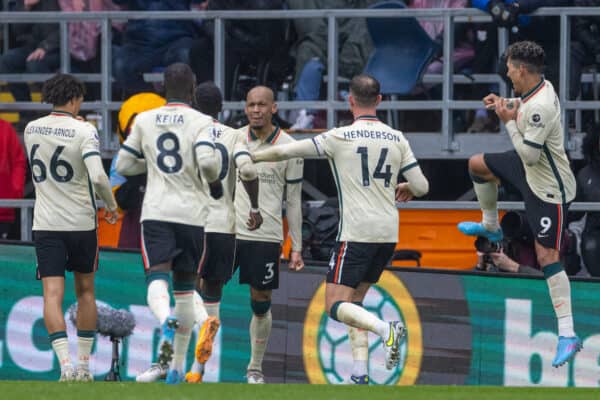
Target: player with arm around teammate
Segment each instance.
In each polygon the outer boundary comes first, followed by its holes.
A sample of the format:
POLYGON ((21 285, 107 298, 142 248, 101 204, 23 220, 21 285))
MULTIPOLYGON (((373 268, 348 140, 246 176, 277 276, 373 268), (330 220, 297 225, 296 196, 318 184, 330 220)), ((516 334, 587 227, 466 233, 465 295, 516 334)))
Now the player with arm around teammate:
POLYGON ((367 75, 358 75, 351 80, 350 87, 349 105, 355 119, 352 125, 334 129, 312 138, 252 153, 255 162, 284 160, 295 157, 327 157, 336 183, 341 213, 337 243, 329 264, 326 287, 326 310, 333 319, 348 325, 353 351, 354 365, 351 381, 360 384, 368 383, 368 347, 367 330, 381 336, 384 345, 387 369, 391 369, 399 363, 399 347, 406 330, 399 321, 388 322, 380 320, 361 306, 363 300, 370 286, 377 282, 384 268, 392 258, 398 236, 398 213, 395 202, 408 200, 428 193, 428 183, 416 161, 409 144, 402 134, 379 121, 376 115, 376 108, 381 100, 380 86, 376 79, 367 75), (399 173, 403 175, 408 181, 397 185, 399 173))
MULTIPOLYGON (((195 107, 201 112, 212 117, 214 124, 212 132, 219 168, 219 178, 223 186, 223 196, 218 199, 210 199, 205 230, 205 252, 200 266, 196 284, 196 304, 205 304, 197 309, 196 323, 201 327, 198 333, 195 351, 195 361, 190 371, 186 375, 186 381, 190 383, 201 383, 204 371, 204 365, 212 353, 213 341, 219 327, 219 311, 223 285, 232 277, 235 252, 235 211, 233 202, 236 183, 236 177, 240 179, 250 200, 251 206, 246 225, 249 230, 256 230, 262 225, 262 218, 258 206, 258 179, 255 167, 245 144, 245 137, 243 133, 218 122, 217 118, 222 109, 222 95, 219 88, 213 82, 204 82, 195 89, 195 107)), ((210 146, 209 142, 203 145, 210 146)))
POLYGON ((482 223, 462 222, 458 228, 465 234, 485 237, 492 241, 500 241, 503 235, 498 222, 497 201, 497 187, 499 183, 510 183, 520 191, 523 197, 529 225, 534 233, 536 255, 547 282, 551 299, 558 322, 559 338, 556 355, 551 365, 557 367, 569 362, 582 347, 581 341, 574 332, 571 304, 570 282, 560 262, 559 252, 569 204, 575 198, 576 184, 565 150, 560 104, 552 84, 543 78, 544 50, 534 42, 525 41, 512 44, 507 50, 507 74, 520 98, 507 100, 492 93, 484 98, 484 104, 489 108, 493 108, 500 119, 505 125, 515 150, 494 154, 486 153, 472 156, 469 161, 469 170, 475 191, 482 210, 483 218, 482 223))
POLYGON ((208 204, 208 191, 216 198, 222 196, 222 186, 218 178, 218 167, 210 133, 213 123, 211 118, 191 108, 195 85, 195 77, 188 64, 176 63, 167 67, 165 74, 165 91, 167 102, 165 106, 141 113, 136 118, 131 132, 120 150, 116 167, 118 172, 124 175, 135 175, 147 170, 148 176, 141 217, 142 229, 142 253, 148 286, 147 299, 150 309, 160 322, 162 330, 158 368, 151 369, 138 376, 137 380, 143 382, 155 380, 155 376, 170 362, 166 382, 175 384, 183 381, 185 356, 195 318, 194 291, 195 280, 204 247, 205 210, 208 204), (174 315, 171 315, 168 287, 171 271, 175 301, 174 315), (208 182, 209 191, 204 185, 204 181, 208 182), (198 145, 205 142, 212 145, 198 145))
POLYGON ((25 129, 24 137, 36 192, 34 211, 33 232, 37 263, 37 278, 42 280, 44 303, 44 319, 52 346, 58 358, 61 370, 60 381, 93 381, 93 376, 89 370, 89 358, 95 337, 97 313, 94 290, 94 278, 98 263, 96 191, 105 203, 108 211, 105 216, 108 222, 114 224, 118 217, 117 206, 102 164, 97 131, 92 125, 76 118, 85 94, 84 84, 71 75, 58 74, 45 82, 42 91, 42 101, 53 105, 51 114, 28 123, 25 129), (62 304, 64 296, 64 282, 65 270, 74 272, 76 297, 78 302, 77 321, 78 349, 78 365, 74 370, 70 357, 62 304))

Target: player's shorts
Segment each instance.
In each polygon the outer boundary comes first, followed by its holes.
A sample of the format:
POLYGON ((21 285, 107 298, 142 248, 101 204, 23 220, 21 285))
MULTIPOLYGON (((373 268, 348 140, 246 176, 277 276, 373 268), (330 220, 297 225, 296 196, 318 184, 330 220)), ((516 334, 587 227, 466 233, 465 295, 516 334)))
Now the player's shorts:
POLYGON ((486 164, 495 176, 499 178, 503 185, 508 184, 520 192, 523 198, 528 223, 536 241, 546 248, 560 249, 564 231, 566 226, 566 220, 569 204, 556 204, 545 202, 533 193, 526 180, 524 167, 520 158, 515 150, 502 153, 488 154, 484 154, 484 160, 486 164))
POLYGON ((141 251, 145 269, 148 270, 153 266, 172 261, 172 270, 179 272, 190 272, 195 273, 198 271, 204 248, 204 227, 168 222, 149 220, 142 221, 141 236, 141 251))
POLYGON ((91 273, 96 271, 98 267, 98 248, 97 233, 95 229, 90 231, 43 231, 39 230, 33 231, 34 245, 36 250, 37 264, 36 278, 41 279, 47 277, 60 276, 65 277, 65 271, 69 271, 83 273, 91 273))
POLYGON ((361 282, 376 283, 379 279, 384 269, 392 259, 396 243, 370 243, 348 242, 337 242, 330 260, 327 276, 327 282, 356 288, 361 282))
POLYGON ((279 288, 279 266, 281 250, 281 243, 240 240, 236 240, 235 267, 240 269, 239 283, 248 284, 253 288, 259 290, 273 290, 279 288))
POLYGON ((233 273, 234 262, 236 247, 236 239, 235 234, 231 234, 211 232, 205 233, 205 253, 200 265, 199 274, 203 279, 210 281, 216 281, 227 282, 231 277, 233 273))

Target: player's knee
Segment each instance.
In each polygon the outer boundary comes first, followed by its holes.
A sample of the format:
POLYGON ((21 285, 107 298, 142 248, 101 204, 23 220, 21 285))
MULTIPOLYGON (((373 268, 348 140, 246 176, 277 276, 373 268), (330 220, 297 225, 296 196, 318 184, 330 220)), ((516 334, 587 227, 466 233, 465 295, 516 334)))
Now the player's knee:
POLYGON ((478 154, 471 157, 468 162, 468 168, 472 178, 475 176, 481 177, 487 175, 489 172, 487 168, 483 159, 483 154, 478 154))
POLYGON ((271 302, 270 300, 266 301, 259 301, 251 300, 251 308, 253 312, 256 316, 260 316, 264 315, 270 310, 271 306, 271 302))
POLYGON ((167 285, 170 280, 170 274, 167 272, 162 271, 158 270, 151 270, 147 273, 146 278, 146 284, 149 285, 154 281, 159 280, 163 280, 167 282, 167 285))
POLYGON ((338 310, 339 306, 344 302, 340 301, 337 301, 334 303, 327 309, 329 317, 335 320, 335 321, 339 321, 338 314, 338 310))
POLYGON ((219 281, 212 280, 210 281, 202 280, 200 287, 197 287, 197 290, 201 296, 204 302, 214 303, 216 302, 220 302, 222 297, 222 292, 223 282, 219 281))

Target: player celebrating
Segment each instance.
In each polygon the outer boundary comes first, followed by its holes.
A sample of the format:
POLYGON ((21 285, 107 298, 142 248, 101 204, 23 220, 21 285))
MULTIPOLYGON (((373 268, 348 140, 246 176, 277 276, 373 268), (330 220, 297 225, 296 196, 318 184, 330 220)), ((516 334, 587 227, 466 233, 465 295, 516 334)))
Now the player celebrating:
POLYGON ((326 309, 331 317, 356 329, 349 329, 355 361, 351 381, 357 383, 368 383, 367 359, 368 355, 367 330, 382 337, 386 357, 386 367, 391 370, 399 361, 399 346, 405 330, 400 321, 384 322, 363 308, 361 304, 370 286, 377 282, 384 268, 392 258, 398 236, 398 215, 395 200, 408 201, 414 196, 421 196, 427 193, 428 185, 407 141, 402 134, 379 121, 376 116, 376 108, 381 100, 380 85, 372 76, 358 75, 351 80, 349 102, 355 121, 352 125, 333 129, 314 138, 253 152, 254 161, 275 161, 298 157, 315 157, 324 156, 328 158, 336 182, 341 213, 338 240, 330 261, 326 287, 326 309), (397 185, 399 172, 409 181, 397 185))
POLYGON ((45 82, 42 91, 42 101, 53 105, 53 110, 49 115, 30 122, 25 129, 24 138, 31 167, 36 196, 34 211, 33 231, 37 262, 37 277, 42 280, 44 303, 44 319, 52 346, 59 360, 61 371, 60 381, 93 381, 93 376, 89 370, 89 359, 95 336, 97 313, 94 290, 94 276, 98 265, 97 216, 94 188, 105 203, 108 211, 105 216, 108 222, 114 224, 118 218, 117 205, 112 193, 108 179, 104 171, 100 154, 98 134, 94 126, 76 118, 85 94, 85 88, 82 82, 70 75, 58 74, 45 82), (77 306, 78 365, 74 370, 70 357, 62 304, 64 296, 64 282, 65 270, 74 272, 77 306))
POLYGON ((462 222, 458 228, 465 234, 485 237, 492 241, 500 241, 503 235, 498 222, 497 201, 497 184, 509 183, 519 190, 524 200, 528 222, 535 235, 535 248, 538 262, 541 266, 549 288, 550 295, 558 321, 559 338, 556 355, 551 365, 558 367, 571 360, 582 347, 580 339, 575 335, 571 307, 570 283, 559 260, 559 254, 568 206, 575 196, 576 185, 564 147, 564 139, 559 100, 551 83, 543 78, 544 50, 536 43, 525 41, 512 44, 507 50, 507 74, 520 98, 508 100, 491 94, 484 98, 484 104, 489 108, 494 108, 498 116, 506 126, 515 150, 497 154, 478 154, 469 159, 469 171, 483 215, 482 223, 462 222))
POLYGON ((230 279, 233 271, 235 248, 235 211, 233 203, 237 171, 252 205, 246 225, 249 230, 258 229, 263 222, 258 206, 258 177, 245 143, 245 134, 219 123, 216 119, 222 108, 222 95, 218 87, 213 82, 204 82, 196 88, 195 105, 199 111, 210 116, 214 119, 213 135, 220 167, 219 178, 223 185, 223 196, 219 199, 210 199, 207 220, 205 227, 205 253, 200 266, 195 292, 202 298, 197 302, 203 302, 208 316, 202 315, 203 307, 198 307, 196 321, 200 325, 205 318, 206 320, 197 336, 197 342, 195 352, 195 361, 190 372, 186 376, 186 381, 192 383, 201 383, 204 370, 204 364, 211 354, 213 341, 219 326, 218 318, 223 285, 230 279))
MULTIPOLYGON (((147 185, 142 208, 142 252, 148 286, 147 299, 150 309, 160 322, 162 327, 159 364, 165 366, 173 356, 166 383, 179 383, 183 381, 185 356, 195 318, 194 305, 194 286, 197 269, 203 252, 205 209, 208 203, 208 195, 198 174, 209 183, 211 195, 218 198, 222 193, 222 187, 218 177, 218 167, 214 153, 214 144, 210 134, 212 119, 190 107, 195 88, 195 77, 189 66, 182 63, 175 63, 166 68, 165 75, 165 90, 167 101, 165 106, 138 114, 131 132, 119 152, 116 168, 123 175, 136 175, 148 169, 147 185), (175 301, 174 316, 170 315, 168 281, 171 270, 173 274, 173 286, 175 301)), ((137 381, 150 381, 156 378, 144 373, 137 381)))
MULTIPOLYGON (((260 182, 259 200, 264 220, 262 227, 252 231, 246 223, 246 218, 255 206, 243 189, 243 183, 238 180, 234 203, 236 214, 236 247, 235 266, 240 268, 240 283, 250 284, 251 306, 253 313, 250 325, 251 357, 247 370, 247 383, 264 384, 264 376, 262 370, 262 362, 270 334, 272 323, 270 307, 272 290, 277 289, 279 284, 279 263, 283 236, 282 207, 284 192, 286 193, 286 212, 292 244, 289 266, 290 270, 299 271, 304 265, 301 255, 301 226, 302 222, 301 205, 301 184, 303 176, 303 159, 294 159, 289 161, 257 165, 256 169, 260 182)), ((272 90, 264 86, 256 86, 249 91, 246 99, 245 112, 250 124, 240 130, 244 135, 249 150, 256 151, 261 149, 274 148, 294 141, 291 137, 277 126, 273 125, 272 118, 277 109, 272 90)))

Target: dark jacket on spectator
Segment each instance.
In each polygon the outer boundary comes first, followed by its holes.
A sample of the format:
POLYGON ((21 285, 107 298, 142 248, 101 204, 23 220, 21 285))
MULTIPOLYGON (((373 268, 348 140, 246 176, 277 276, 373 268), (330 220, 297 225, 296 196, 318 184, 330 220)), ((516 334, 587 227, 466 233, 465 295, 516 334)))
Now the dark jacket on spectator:
MULTIPOLYGON (((600 15, 596 15, 594 16, 580 16, 572 18, 573 24, 573 35, 572 39, 581 43, 588 52, 593 53, 590 55, 595 56, 600 55, 600 15)), ((574 6, 579 7, 600 7, 600 0, 574 0, 574 6)))
MULTIPOLYGON (((58 24, 37 23, 29 24, 25 24, 11 24, 11 33, 14 40, 13 47, 24 47, 28 48, 32 51, 39 47, 47 51, 46 52, 59 48, 59 28, 58 24)), ((39 2, 29 10, 38 12, 43 11, 61 11, 56 0, 44 0, 39 2)), ((23 0, 19 0, 16 5, 14 11, 25 11, 23 0)))
MULTIPOLYGON (((24 183, 26 171, 26 162, 23 147, 19 141, 16 132, 10 123, 0 119, 0 199, 19 199, 23 198, 24 192, 24 183)), ((0 208, 0 222, 13 222, 15 217, 15 213, 14 209, 0 208)))
MULTIPOLYGON (((129 20, 126 26, 124 36, 124 41, 148 47, 162 47, 182 37, 193 37, 196 33, 196 28, 192 20, 168 20, 146 19, 141 19, 137 20, 129 20)), ((124 6, 129 10, 152 11, 191 11, 191 3, 201 3, 201 0, 113 0, 113 3, 124 6)))

